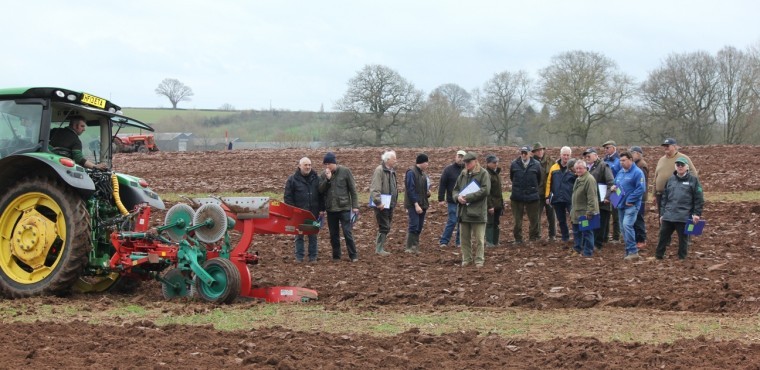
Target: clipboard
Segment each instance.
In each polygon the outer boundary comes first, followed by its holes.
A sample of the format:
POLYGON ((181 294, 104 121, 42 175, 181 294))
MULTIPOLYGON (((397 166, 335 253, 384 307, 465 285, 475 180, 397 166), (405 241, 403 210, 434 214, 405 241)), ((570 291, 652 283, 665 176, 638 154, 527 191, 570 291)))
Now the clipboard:
POLYGON ((461 196, 465 196, 476 192, 480 190, 480 186, 478 182, 477 181, 473 179, 465 188, 460 191, 459 195, 461 196))
POLYGON ((585 215, 579 217, 579 231, 586 231, 598 229, 600 226, 600 214, 596 214, 589 220, 585 215))
MULTIPOLYGON (((380 194, 381 202, 384 206, 384 209, 390 209, 391 199, 392 198, 391 194, 380 194)), ((370 197, 369 203, 369 207, 373 208, 377 207, 372 199, 370 197)))
POLYGON ((616 187, 616 189, 610 193, 610 201, 611 205, 615 208, 619 208, 622 202, 623 202, 627 195, 623 189, 619 187, 616 187))
POLYGON ((702 234, 704 227, 707 223, 703 220, 699 220, 695 225, 690 217, 685 224, 684 230, 684 234, 686 235, 690 235, 697 236, 702 234))

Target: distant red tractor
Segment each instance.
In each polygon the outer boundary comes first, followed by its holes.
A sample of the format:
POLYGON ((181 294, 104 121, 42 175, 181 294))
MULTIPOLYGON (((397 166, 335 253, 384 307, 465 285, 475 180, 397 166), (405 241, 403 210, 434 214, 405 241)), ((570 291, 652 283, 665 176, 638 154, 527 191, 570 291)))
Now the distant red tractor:
POLYGON ((113 138, 113 152, 130 153, 134 152, 145 153, 159 151, 159 149, 155 142, 153 134, 119 134, 113 138))

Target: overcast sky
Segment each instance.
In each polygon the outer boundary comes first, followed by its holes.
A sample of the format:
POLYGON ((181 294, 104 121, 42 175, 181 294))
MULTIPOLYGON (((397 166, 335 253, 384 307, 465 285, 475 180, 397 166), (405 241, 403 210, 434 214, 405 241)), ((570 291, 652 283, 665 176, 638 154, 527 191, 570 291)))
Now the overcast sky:
POLYGON ((657 0, 617 1, 546 0, 520 1, 441 0, 431 1, 342 1, 322 0, 300 1, 188 1, 140 0, 118 1, 82 1, 36 0, 8 2, 4 5, 0 62, 0 86, 55 86, 93 93, 124 107, 172 107, 167 98, 155 95, 155 88, 165 78, 176 78, 193 89, 192 101, 179 103, 179 108, 217 108, 228 103, 239 109, 264 109, 269 107, 294 110, 333 110, 334 103, 345 93, 348 80, 367 64, 380 64, 391 68, 426 93, 444 83, 455 83, 468 90, 479 87, 497 72, 525 70, 536 80, 538 70, 549 65, 551 57, 569 50, 596 51, 616 61, 622 71, 641 81, 670 54, 705 50, 713 54, 726 45, 742 49, 760 43, 760 0, 686 1, 657 0))

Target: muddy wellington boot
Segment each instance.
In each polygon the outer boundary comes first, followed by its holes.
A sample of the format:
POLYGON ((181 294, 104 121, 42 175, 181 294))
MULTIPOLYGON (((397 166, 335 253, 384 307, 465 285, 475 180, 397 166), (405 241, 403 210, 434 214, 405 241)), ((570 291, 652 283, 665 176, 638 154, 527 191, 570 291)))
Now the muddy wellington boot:
POLYGON ((412 249, 414 254, 418 254, 419 252, 419 239, 420 235, 418 234, 413 234, 413 244, 412 249))
POLYGON ((414 248, 414 244, 413 239, 414 234, 408 232, 406 242, 406 246, 404 250, 405 253, 414 253, 413 246, 414 248))
POLYGON ((381 233, 379 233, 376 240, 376 254, 380 255, 381 256, 386 256, 390 254, 390 253, 384 250, 384 245, 386 241, 387 237, 387 234, 381 233))
POLYGON ((492 241, 493 247, 498 247, 499 245, 499 238, 500 230, 499 225, 494 225, 492 237, 492 241))
POLYGON ((485 247, 493 247, 494 245, 493 234, 494 236, 494 224, 486 224, 485 236, 485 240, 484 241, 485 247))

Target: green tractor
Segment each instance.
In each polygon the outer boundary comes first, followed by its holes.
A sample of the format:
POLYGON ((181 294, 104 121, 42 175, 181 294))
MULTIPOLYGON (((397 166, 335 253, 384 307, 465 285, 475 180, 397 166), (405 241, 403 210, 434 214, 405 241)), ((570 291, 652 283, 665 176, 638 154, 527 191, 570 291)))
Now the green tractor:
POLYGON ((164 203, 145 181, 135 177, 106 170, 85 169, 70 158, 53 152, 49 147, 51 129, 67 126, 71 117, 82 116, 86 121, 86 130, 79 136, 85 158, 94 163, 104 163, 111 168, 113 138, 120 129, 128 126, 153 132, 149 125, 122 115, 120 107, 107 100, 85 93, 59 88, 0 88, 0 295, 11 298, 45 295, 65 295, 76 286, 81 290, 104 290, 116 284, 122 275, 107 271, 109 260, 114 251, 109 235, 115 230, 134 229, 134 214, 130 214, 136 205, 145 204, 158 209, 164 209, 164 203))

